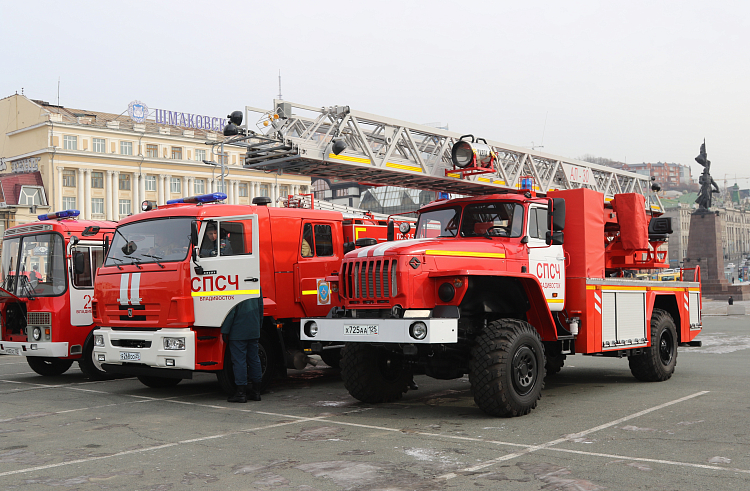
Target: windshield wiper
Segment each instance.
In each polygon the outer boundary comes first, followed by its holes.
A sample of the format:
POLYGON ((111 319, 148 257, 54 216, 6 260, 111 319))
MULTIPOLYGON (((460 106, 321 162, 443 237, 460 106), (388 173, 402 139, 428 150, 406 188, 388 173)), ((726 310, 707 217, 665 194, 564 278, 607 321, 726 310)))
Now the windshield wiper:
POLYGON ((141 254, 142 257, 147 257, 155 259, 156 264, 158 265, 162 268, 166 267, 160 263, 159 260, 163 258, 162 257, 146 254, 141 254))
MULTIPOLYGON (((124 262, 123 260, 115 257, 110 257, 109 259, 115 260, 117 261, 124 262)), ((118 264, 115 265, 121 270, 124 269, 118 264)))
POLYGON ((132 263, 130 264, 135 264, 138 268, 139 269, 143 269, 139 260, 135 257, 131 257, 132 263))

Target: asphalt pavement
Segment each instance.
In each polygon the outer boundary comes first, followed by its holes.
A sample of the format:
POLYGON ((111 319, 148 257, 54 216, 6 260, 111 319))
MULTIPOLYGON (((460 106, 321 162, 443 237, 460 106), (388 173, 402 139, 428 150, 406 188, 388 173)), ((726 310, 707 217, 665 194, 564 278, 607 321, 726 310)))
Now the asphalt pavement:
POLYGON ((467 378, 444 382, 417 375, 419 390, 408 392, 398 403, 377 405, 359 403, 348 395, 336 370, 322 365, 295 372, 273 386, 260 403, 228 404, 212 375, 201 374, 170 389, 152 390, 129 378, 98 382, 87 381, 75 365, 64 376, 45 378, 34 374, 22 357, 0 356, 0 485, 1 489, 160 490, 202 489, 353 490, 511 489, 516 490, 750 490, 750 317, 722 315, 720 305, 706 300, 701 348, 680 348, 676 371, 670 381, 644 384, 631 376, 626 359, 570 356, 560 374, 548 379, 539 406, 527 416, 509 419, 488 417, 474 405, 467 378))

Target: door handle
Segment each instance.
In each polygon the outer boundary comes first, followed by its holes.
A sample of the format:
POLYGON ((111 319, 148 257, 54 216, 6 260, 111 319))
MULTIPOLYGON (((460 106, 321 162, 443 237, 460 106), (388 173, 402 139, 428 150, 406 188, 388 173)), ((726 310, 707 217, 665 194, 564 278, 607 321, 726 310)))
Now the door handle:
POLYGON ((246 282, 258 282, 258 278, 250 277, 252 278, 247 278, 243 280, 246 282))

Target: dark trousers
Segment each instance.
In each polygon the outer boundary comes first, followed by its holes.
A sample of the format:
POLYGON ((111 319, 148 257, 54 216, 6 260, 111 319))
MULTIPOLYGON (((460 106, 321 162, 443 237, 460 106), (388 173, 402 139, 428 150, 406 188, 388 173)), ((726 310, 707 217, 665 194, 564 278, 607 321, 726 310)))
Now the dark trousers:
POLYGON ((252 340, 229 340, 229 347, 232 360, 235 384, 244 386, 248 385, 248 376, 254 383, 260 383, 262 376, 261 365, 258 353, 258 339, 252 340))

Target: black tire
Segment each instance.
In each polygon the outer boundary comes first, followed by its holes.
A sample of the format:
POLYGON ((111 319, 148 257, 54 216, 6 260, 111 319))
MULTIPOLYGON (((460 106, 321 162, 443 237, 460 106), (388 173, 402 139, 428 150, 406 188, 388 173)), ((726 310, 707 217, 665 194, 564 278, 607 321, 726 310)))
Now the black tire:
POLYGON ((532 325, 524 321, 515 319, 500 319, 491 323, 476 338, 471 354, 469 378, 476 403, 485 413, 494 416, 513 417, 527 414, 536 407, 544 384, 544 349, 539 335, 532 325))
POLYGON ((44 357, 28 356, 27 361, 32 370, 38 374, 44 376, 59 376, 66 372, 71 366, 74 360, 49 357, 44 357))
POLYGON ((547 355, 545 358, 545 367, 546 377, 550 377, 555 375, 560 372, 564 365, 566 359, 566 355, 562 354, 557 354, 553 355, 547 355))
POLYGON ((172 378, 152 376, 137 376, 138 380, 145 385, 151 388, 159 389, 162 388, 168 388, 173 387, 180 383, 182 379, 176 378, 172 378))
POLYGON ((649 382, 664 381, 670 379, 676 367, 678 341, 677 332, 674 320, 668 312, 655 308, 650 321, 651 345, 643 354, 629 357, 629 366, 634 377, 639 380, 649 382))
POLYGON ((367 403, 381 403, 399 400, 407 390, 412 379, 412 371, 405 365, 402 354, 363 343, 347 343, 343 349, 340 364, 342 377, 345 387, 354 398, 367 403))
MULTIPOLYGON (((265 332, 261 332, 258 351, 261 364, 262 379, 261 380, 261 391, 265 391, 271 383, 277 374, 278 356, 278 351, 277 346, 265 332)), ((227 346, 224 358, 224 366, 223 370, 216 372, 219 384, 223 392, 228 395, 234 395, 236 388, 230 351, 227 346)))
POLYGON ((99 368, 94 360, 93 347, 94 349, 94 342, 93 331, 87 338, 83 346, 82 356, 78 361, 79 368, 88 379, 98 381, 112 379, 112 375, 99 368))
POLYGON ((323 361, 327 365, 332 368, 340 368, 340 364, 342 355, 342 347, 337 349, 333 349, 323 350, 320 354, 320 356, 323 361))

